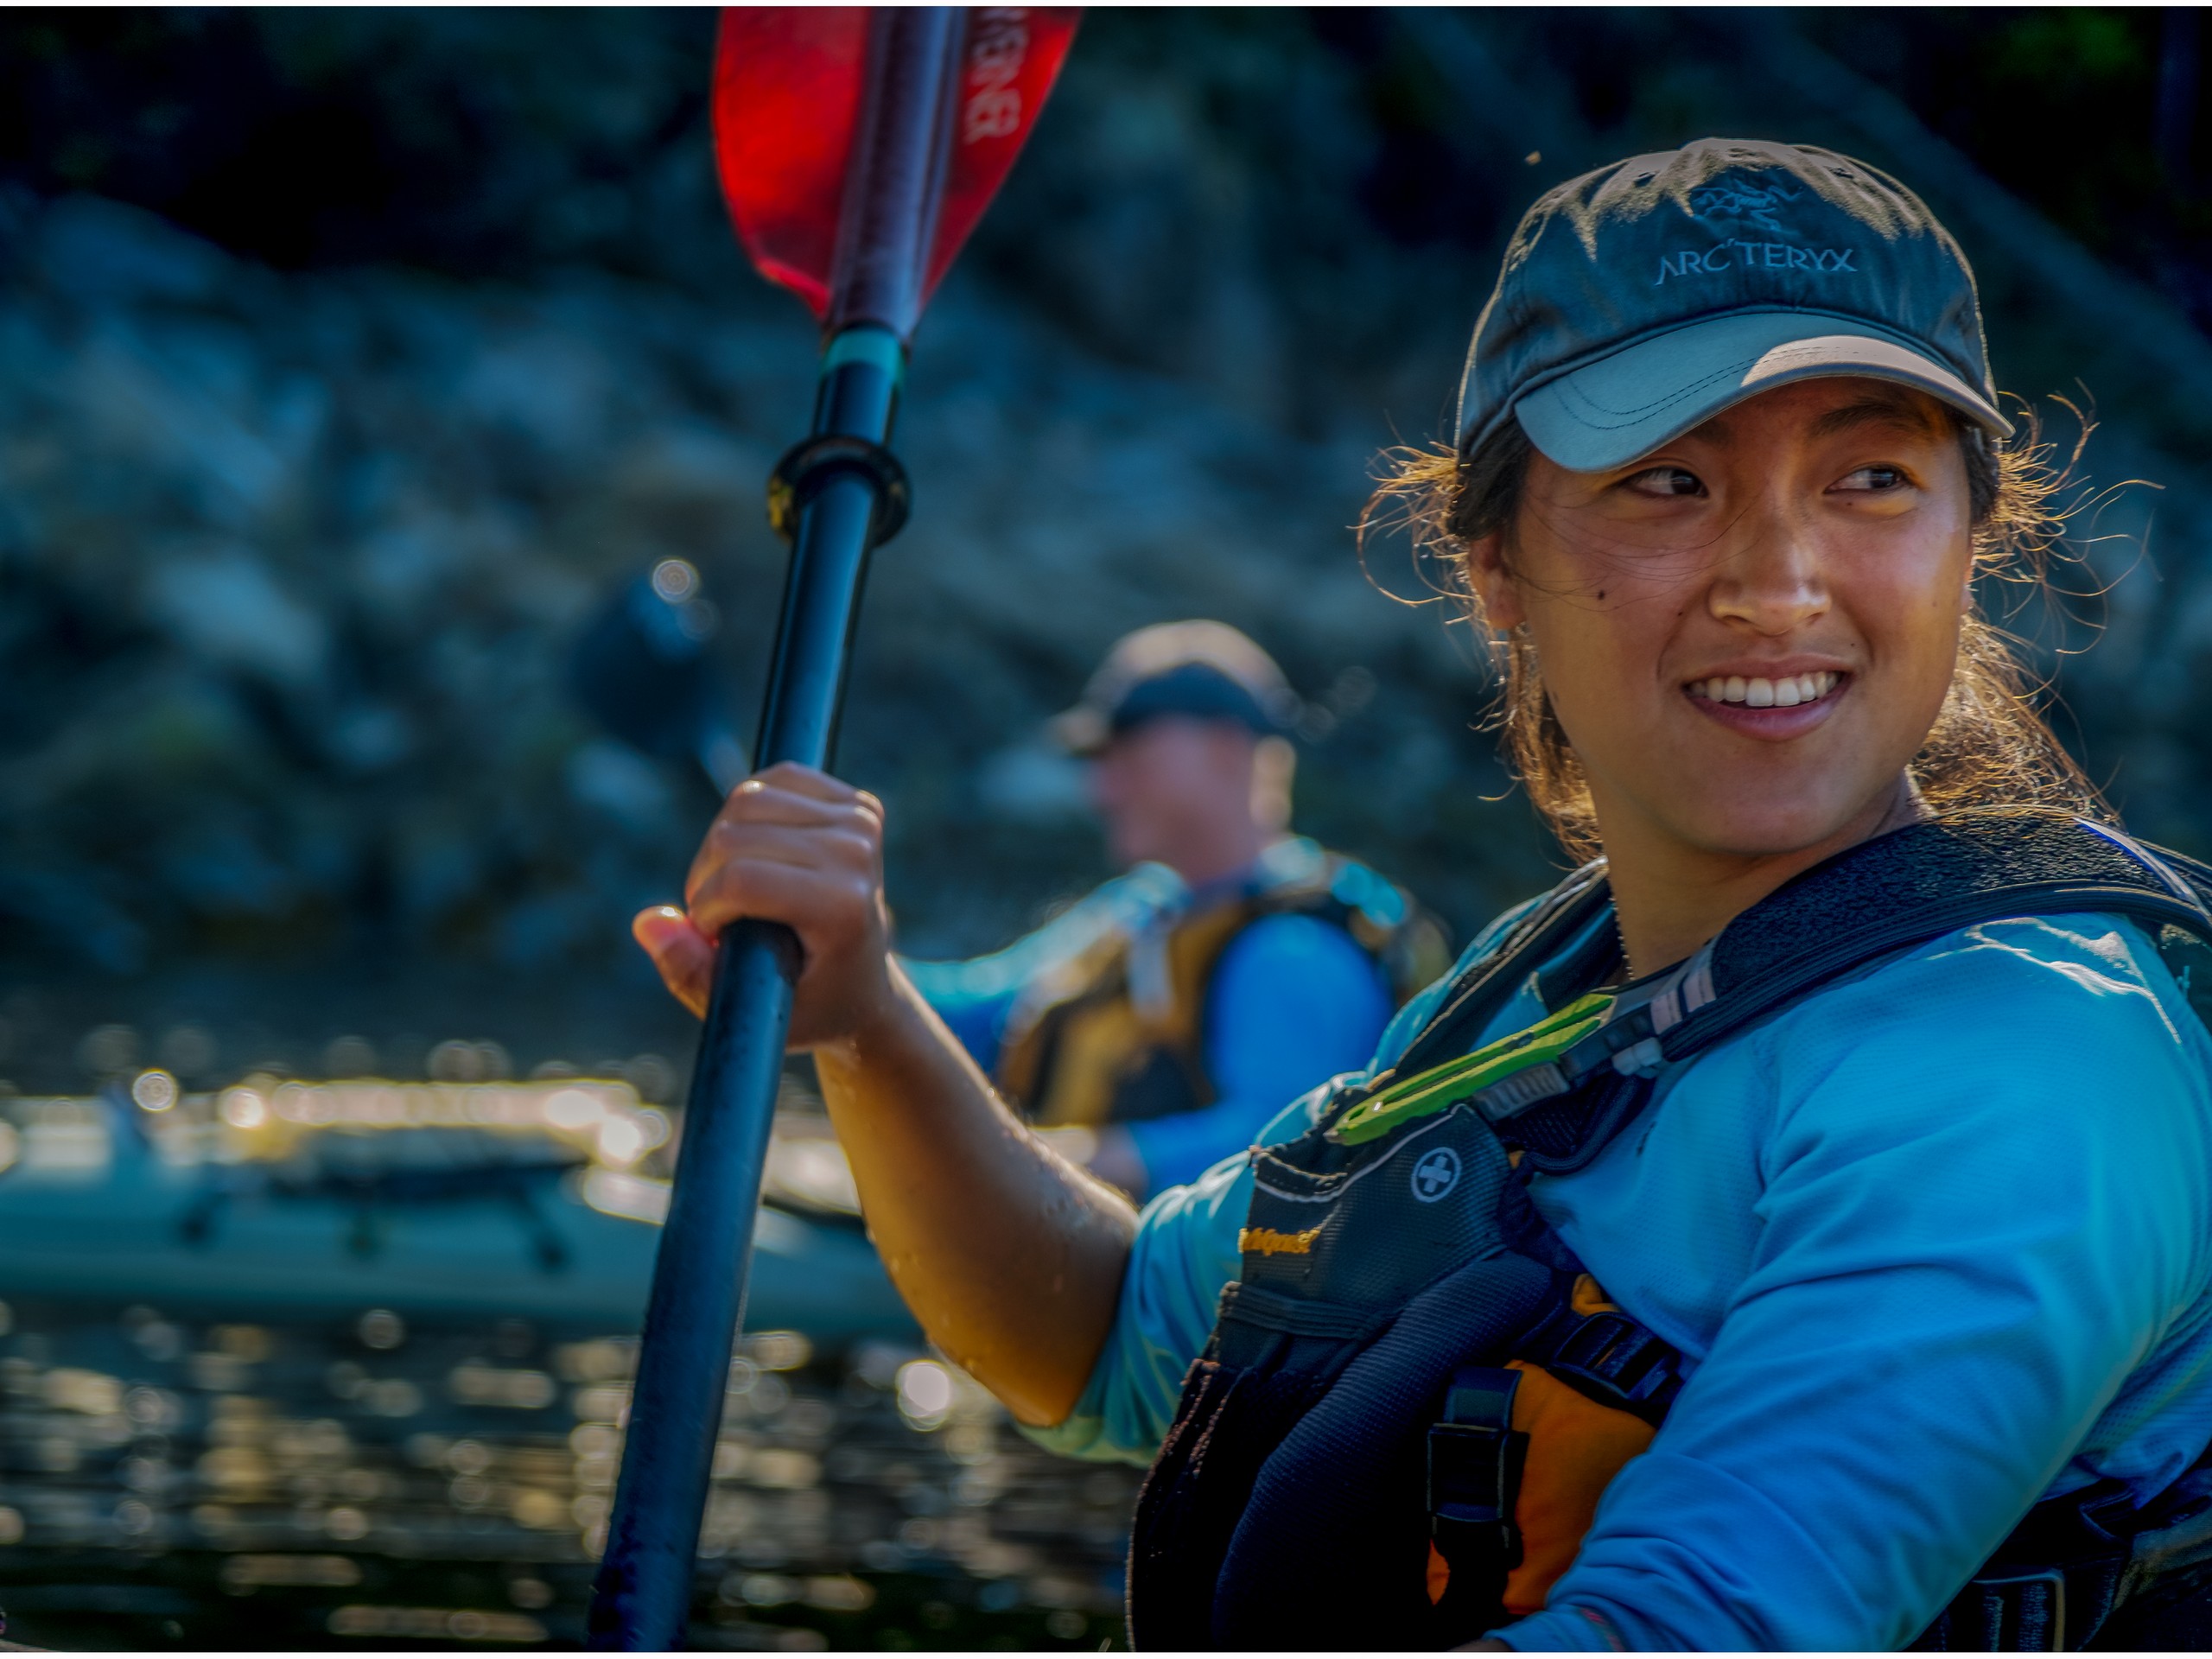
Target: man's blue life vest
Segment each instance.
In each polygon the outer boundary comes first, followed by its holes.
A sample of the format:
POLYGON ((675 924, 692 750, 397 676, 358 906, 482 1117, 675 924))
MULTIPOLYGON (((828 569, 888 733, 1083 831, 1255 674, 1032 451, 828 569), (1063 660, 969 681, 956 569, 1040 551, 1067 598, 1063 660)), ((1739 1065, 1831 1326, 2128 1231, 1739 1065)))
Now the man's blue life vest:
MULTIPOLYGON (((1606 1483, 1653 1439, 1683 1380, 1680 1356, 1611 1303, 1529 1200, 1529 1176, 1581 1169, 1645 1107, 1661 1064, 1686 1061, 1833 981, 1961 928, 2001 918, 2093 912, 2126 917, 2152 938, 2202 1019, 2212 1009, 2212 870, 2063 811, 1991 808, 1921 823, 1846 850, 1749 908, 1687 962, 1644 980, 1574 999, 1532 1028, 1466 1053, 1465 1046, 1538 968, 1585 984, 1606 964, 1553 963, 1610 900, 1601 862, 1567 877, 1455 984, 1400 1059, 1294 1141, 1255 1151, 1240 1278, 1224 1290, 1212 1339, 1192 1369, 1138 1507, 1129 1568, 1130 1639, 1138 1649, 1446 1649, 1535 1610, 1574 1558, 1606 1483)), ((2212 1558, 2212 1461, 2143 1508, 2111 1481, 2040 1503, 1916 1646, 1983 1651, 2075 1649, 2152 1580, 2212 1558)))

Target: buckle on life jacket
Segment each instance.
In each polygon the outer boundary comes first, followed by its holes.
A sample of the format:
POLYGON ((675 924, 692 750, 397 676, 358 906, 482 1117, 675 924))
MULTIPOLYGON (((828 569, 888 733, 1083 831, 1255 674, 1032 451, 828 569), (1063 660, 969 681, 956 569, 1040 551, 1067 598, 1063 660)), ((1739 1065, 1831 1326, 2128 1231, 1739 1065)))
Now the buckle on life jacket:
POLYGON ((1678 1351, 1622 1312, 1606 1311, 1584 1315, 1541 1363, 1554 1376, 1599 1403, 1626 1410, 1656 1426, 1664 1419, 1683 1382, 1678 1351))
POLYGON ((2117 1608, 2160 1574, 2145 1558, 2162 1554, 2161 1545, 2179 1544, 2186 1554, 2194 1540, 2193 1484, 2187 1477, 2166 1495, 2139 1508, 2123 1484, 2112 1478, 2038 1503, 1910 1648, 1915 1651, 2064 1651, 2079 1649, 2094 1637, 2117 1608), (2176 1522, 2177 1509, 2189 1516, 2176 1522))
POLYGON ((2002 1576, 1980 1577, 1971 1581, 1948 1605, 1931 1634, 1936 1650, 1991 1652, 2053 1652, 2068 1650, 2066 1624, 2066 1574, 2055 1567, 2002 1576))
POLYGON ((1514 1399, 1522 1373, 1504 1368, 1466 1367, 1457 1371, 1446 1393, 1443 1413, 1427 1433, 1427 1495, 1433 1540, 1452 1569, 1455 1584, 1464 1576, 1493 1579, 1502 1586, 1503 1575, 1522 1560, 1522 1544, 1514 1517, 1529 1437, 1510 1427, 1514 1399))

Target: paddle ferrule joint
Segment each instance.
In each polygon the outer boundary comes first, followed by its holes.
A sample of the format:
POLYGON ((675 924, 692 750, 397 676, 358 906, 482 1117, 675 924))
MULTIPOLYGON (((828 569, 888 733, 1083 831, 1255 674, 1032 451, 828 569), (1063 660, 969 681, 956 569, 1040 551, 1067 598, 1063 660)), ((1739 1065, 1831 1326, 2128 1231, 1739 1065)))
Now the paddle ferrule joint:
POLYGON ((830 433, 811 435, 788 449, 772 472, 767 492, 769 524, 787 543, 795 538, 800 512, 830 474, 843 473, 858 474, 869 483, 875 500, 871 543, 878 546, 893 537, 906 522, 911 508, 911 487, 906 472, 893 453, 880 443, 851 434, 830 433))
POLYGON ((868 485, 874 502, 868 542, 878 546, 899 533, 909 514, 912 490, 904 467, 885 445, 894 416, 906 362, 906 348, 896 335, 883 327, 863 323, 837 331, 826 343, 822 359, 813 432, 779 459, 768 483, 768 512, 771 524, 787 543, 794 539, 801 512, 830 475, 854 474, 868 485))

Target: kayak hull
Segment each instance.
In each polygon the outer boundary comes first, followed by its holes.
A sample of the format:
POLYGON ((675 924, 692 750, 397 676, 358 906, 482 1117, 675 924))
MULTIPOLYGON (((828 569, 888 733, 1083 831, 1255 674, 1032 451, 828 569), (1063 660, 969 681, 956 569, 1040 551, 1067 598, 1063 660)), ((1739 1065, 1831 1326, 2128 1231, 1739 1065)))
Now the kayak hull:
MULTIPOLYGON (((574 1176, 499 1183, 483 1193, 398 1203, 212 1184, 204 1168, 175 1168, 143 1155, 83 1172, 18 1167, 0 1176, 0 1295, 117 1306, 144 1302, 165 1311, 268 1319, 354 1318, 369 1306, 439 1319, 519 1318, 543 1326, 615 1336, 639 1328, 661 1229, 648 1220, 604 1212, 582 1199, 574 1176)), ((858 1225, 764 1207, 759 1215, 746 1321, 748 1329, 798 1329, 819 1343, 913 1333, 913 1324, 858 1225)))

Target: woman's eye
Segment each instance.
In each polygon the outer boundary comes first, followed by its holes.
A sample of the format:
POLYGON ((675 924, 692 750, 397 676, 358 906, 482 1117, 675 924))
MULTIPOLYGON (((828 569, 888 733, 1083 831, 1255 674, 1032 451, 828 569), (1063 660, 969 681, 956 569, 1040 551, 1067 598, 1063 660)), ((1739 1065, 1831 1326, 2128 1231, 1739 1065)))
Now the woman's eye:
POLYGON ((1840 480, 1832 487, 1838 492, 1881 493, 1904 487, 1910 481, 1902 468, 1893 466, 1876 465, 1859 468, 1840 480))
POLYGON ((1669 497, 1699 496, 1705 493, 1705 487, 1696 475, 1683 468, 1673 467, 1656 467, 1634 475, 1624 481, 1627 487, 1641 494, 1669 497))

